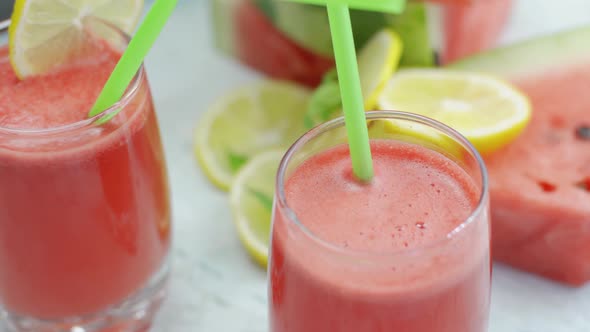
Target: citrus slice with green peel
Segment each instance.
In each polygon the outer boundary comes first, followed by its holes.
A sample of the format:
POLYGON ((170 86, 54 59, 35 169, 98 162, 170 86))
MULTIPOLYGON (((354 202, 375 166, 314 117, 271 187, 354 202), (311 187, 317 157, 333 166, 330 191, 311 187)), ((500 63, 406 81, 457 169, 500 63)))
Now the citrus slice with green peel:
POLYGON ((237 174, 230 190, 230 201, 236 227, 240 239, 245 248, 257 263, 266 268, 267 264, 272 211, 276 173, 281 159, 284 154, 284 150, 272 150, 262 153, 250 160, 237 174))
MULTIPOLYGON (((397 68, 402 54, 403 46, 400 38, 396 33, 389 29, 383 29, 375 34, 365 45, 360 51, 358 55, 358 64, 361 81, 361 86, 366 110, 371 110, 375 108, 379 96, 394 72, 397 68)), ((327 73, 323 82, 313 94, 306 119, 306 126, 311 127, 331 119, 341 114, 341 97, 336 72, 332 71, 327 73)))
POLYGON ((143 12, 144 0, 104 0, 100 1, 86 0, 16 0, 9 30, 10 59, 15 73, 20 78, 42 74, 59 65, 65 64, 84 47, 86 38, 84 28, 84 23, 87 18, 92 17, 108 22, 128 33, 133 31, 143 12))
POLYGON ((272 81, 266 81, 235 90, 219 99, 205 114, 201 119, 195 132, 195 152, 198 160, 205 174, 215 185, 224 190, 229 189, 234 175, 250 158, 264 151, 272 149, 280 149, 284 151, 298 138, 305 132, 304 123, 304 118, 310 93, 307 89, 291 83, 272 81))
POLYGON ((489 76, 473 73, 452 71, 440 69, 409 69, 397 72, 389 82, 379 99, 379 104, 381 109, 402 111, 419 114, 437 120, 450 126, 458 131, 471 141, 474 146, 483 154, 488 154, 499 149, 514 140, 524 129, 530 120, 531 114, 531 108, 528 98, 516 88, 506 82, 489 76))

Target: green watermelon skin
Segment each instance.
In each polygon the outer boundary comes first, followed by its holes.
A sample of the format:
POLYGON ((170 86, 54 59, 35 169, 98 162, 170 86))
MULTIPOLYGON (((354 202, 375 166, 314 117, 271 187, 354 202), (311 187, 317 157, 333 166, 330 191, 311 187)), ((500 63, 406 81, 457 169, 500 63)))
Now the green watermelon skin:
POLYGON ((590 26, 494 51, 457 62, 449 66, 456 69, 487 72, 509 79, 527 94, 533 106, 532 121, 524 132, 514 143, 486 158, 490 179, 490 188, 493 228, 493 253, 495 259, 513 266, 569 285, 578 286, 590 281, 590 140, 581 138, 579 129, 590 125, 590 26))

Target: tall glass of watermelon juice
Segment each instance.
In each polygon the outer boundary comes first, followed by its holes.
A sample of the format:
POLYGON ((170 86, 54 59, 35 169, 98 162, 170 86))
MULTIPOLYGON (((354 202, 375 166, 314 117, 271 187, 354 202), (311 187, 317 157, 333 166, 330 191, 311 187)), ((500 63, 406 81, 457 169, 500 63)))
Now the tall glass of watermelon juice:
POLYGON ((271 244, 269 302, 271 332, 386 332, 393 331, 416 332, 483 332, 487 330, 491 282, 489 202, 486 170, 481 158, 468 141, 452 129, 424 117, 398 112, 368 112, 375 177, 370 184, 360 183, 354 178, 342 119, 335 120, 312 130, 296 142, 283 159, 278 172, 271 244))
POLYGON ((95 21, 84 34, 84 48, 69 60, 45 75, 18 80, 9 62, 7 45, 0 46, 0 310, 11 331, 143 331, 147 329, 164 293, 170 240, 170 208, 166 168, 154 108, 145 70, 141 68, 120 101, 94 118, 88 119, 87 114, 127 44, 129 38, 113 28, 95 21))

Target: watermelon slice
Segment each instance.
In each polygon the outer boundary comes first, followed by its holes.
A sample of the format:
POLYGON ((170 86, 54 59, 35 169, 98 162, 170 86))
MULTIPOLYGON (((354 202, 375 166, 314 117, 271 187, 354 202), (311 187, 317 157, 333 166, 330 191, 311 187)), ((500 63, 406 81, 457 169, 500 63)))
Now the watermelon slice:
POLYGON ((473 1, 468 5, 455 4, 449 5, 444 8, 444 20, 445 44, 441 58, 443 63, 448 63, 477 52, 487 49, 494 45, 499 38, 507 22, 512 6, 512 0, 482 0, 478 1, 473 1))
POLYGON ((313 86, 319 85, 325 72, 334 67, 334 60, 311 51, 302 47, 279 31, 257 6, 251 1, 243 1, 236 9, 234 31, 237 55, 242 62, 277 79, 294 81, 304 85, 313 86))
POLYGON ((520 138, 506 148, 485 159, 489 170, 493 228, 493 251, 495 259, 525 270, 568 284, 578 286, 590 280, 590 45, 590 26, 479 55, 451 65, 454 69, 485 71, 510 79, 529 96, 533 105, 533 120, 520 138))
MULTIPOLYGON (((320 82, 324 73, 334 66, 328 18, 324 7, 291 3, 281 0, 211 0, 211 4, 216 47, 239 59, 245 64, 274 78, 294 81, 314 87, 320 82)), ((399 15, 351 10, 356 45, 359 49, 377 31, 387 26, 395 30, 405 43, 400 67, 426 67, 435 65, 434 51, 441 51, 445 61, 490 47, 496 40, 509 12, 511 0, 436 0, 436 4, 427 4, 422 1, 409 1, 405 11, 399 15), (435 17, 428 17, 428 12, 436 12, 435 17), (439 38, 432 36, 447 34, 439 38), (444 8, 438 11, 429 9, 444 8)))

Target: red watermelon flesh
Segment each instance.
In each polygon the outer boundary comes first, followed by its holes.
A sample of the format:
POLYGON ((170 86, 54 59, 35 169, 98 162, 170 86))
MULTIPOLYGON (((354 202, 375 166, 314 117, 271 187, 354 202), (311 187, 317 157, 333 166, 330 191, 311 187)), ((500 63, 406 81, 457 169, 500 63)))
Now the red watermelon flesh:
POLYGON ((577 131, 583 126, 590 126, 590 61, 585 65, 580 65, 515 81, 520 88, 530 97, 535 111, 531 124, 519 140, 505 150, 487 159, 490 175, 493 179, 491 186, 495 237, 494 248, 495 258, 566 283, 581 284, 590 279, 590 189, 585 187, 590 178, 590 139, 578 138, 577 131))
POLYGON ((280 32, 273 24, 256 6, 253 2, 248 0, 241 3, 236 11, 235 24, 236 48, 239 59, 248 65, 276 79, 294 81, 307 86, 316 86, 320 83, 325 72, 334 67, 334 60, 314 53, 300 46, 280 32))
POLYGON ((466 5, 453 1, 454 4, 450 4, 444 7, 444 20, 445 44, 441 56, 442 63, 449 63, 464 57, 487 49, 493 46, 499 38, 508 20, 511 10, 513 0, 483 0, 481 1, 471 1, 471 4, 466 5))
POLYGON ((571 285, 581 285, 590 280, 590 137, 584 138, 590 129, 584 129, 590 126, 590 44, 590 27, 538 40, 514 47, 495 51, 454 64, 453 68, 491 72, 509 78, 529 96, 533 107, 532 121, 523 134, 513 143, 506 148, 486 158, 490 179, 490 187, 493 228, 493 251, 495 259, 525 270, 571 285))

